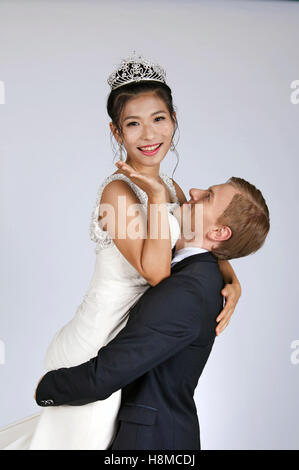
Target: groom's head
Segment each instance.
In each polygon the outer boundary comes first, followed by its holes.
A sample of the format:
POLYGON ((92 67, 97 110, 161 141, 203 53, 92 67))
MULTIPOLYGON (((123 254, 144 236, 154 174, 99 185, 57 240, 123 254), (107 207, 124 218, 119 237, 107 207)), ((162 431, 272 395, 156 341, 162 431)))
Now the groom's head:
POLYGON ((220 259, 231 259, 246 256, 258 250, 263 244, 270 228, 269 211, 262 194, 256 187, 243 179, 232 176, 226 183, 211 186, 205 190, 195 188, 189 189, 190 200, 181 206, 176 214, 181 224, 183 246, 199 246, 210 251, 220 259))

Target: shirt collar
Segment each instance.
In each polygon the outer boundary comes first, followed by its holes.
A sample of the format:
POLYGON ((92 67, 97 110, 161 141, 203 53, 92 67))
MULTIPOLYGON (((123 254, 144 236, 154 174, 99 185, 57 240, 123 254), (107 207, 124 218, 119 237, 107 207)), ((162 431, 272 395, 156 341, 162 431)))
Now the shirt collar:
POLYGON ((172 260, 171 265, 172 266, 176 263, 189 256, 196 254, 207 252, 209 250, 204 249, 200 247, 185 247, 181 249, 176 251, 172 260))

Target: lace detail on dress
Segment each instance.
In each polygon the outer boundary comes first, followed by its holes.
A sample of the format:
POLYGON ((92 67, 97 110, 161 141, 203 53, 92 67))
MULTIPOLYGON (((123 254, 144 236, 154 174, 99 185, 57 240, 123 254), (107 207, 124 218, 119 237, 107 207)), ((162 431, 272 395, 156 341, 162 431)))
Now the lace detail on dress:
POLYGON ((173 180, 166 174, 162 173, 161 175, 160 173, 161 178, 163 179, 167 186, 168 186, 172 201, 172 203, 167 203, 170 204, 179 204, 179 201, 176 192, 173 182, 173 180))
MULTIPOLYGON (((99 187, 94 207, 91 216, 91 221, 89 231, 90 239, 96 243, 95 251, 97 254, 100 249, 109 247, 114 244, 113 240, 108 231, 102 230, 98 221, 99 213, 99 209, 102 193, 106 185, 115 180, 123 180, 128 184, 135 193, 140 202, 146 211, 148 197, 146 193, 138 186, 134 183, 125 175, 121 173, 116 173, 107 177, 99 187)), ((167 203, 171 213, 178 204, 178 200, 172 179, 165 174, 159 174, 168 187, 172 201, 172 203, 167 203)))

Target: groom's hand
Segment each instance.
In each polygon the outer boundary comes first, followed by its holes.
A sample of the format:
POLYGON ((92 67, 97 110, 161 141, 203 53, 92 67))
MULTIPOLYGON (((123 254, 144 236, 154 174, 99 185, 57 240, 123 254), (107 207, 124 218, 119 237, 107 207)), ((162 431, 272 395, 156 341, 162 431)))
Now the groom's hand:
POLYGON ((37 390, 41 382, 45 376, 46 375, 42 376, 42 377, 39 381, 36 387, 34 397, 34 398, 36 402, 36 398, 37 390))
POLYGON ((37 385, 35 392, 34 398, 38 406, 44 407, 49 406, 53 406, 55 401, 51 398, 44 399, 45 393, 48 393, 43 390, 49 388, 48 380, 47 380, 51 374, 52 373, 56 371, 49 371, 41 378, 37 385))
POLYGON ((44 397, 44 394, 43 387, 47 386, 47 378, 48 378, 51 371, 49 372, 48 372, 44 375, 42 377, 38 383, 35 390, 34 398, 38 406, 50 406, 54 405, 54 401, 51 399, 42 400, 40 399, 44 397))

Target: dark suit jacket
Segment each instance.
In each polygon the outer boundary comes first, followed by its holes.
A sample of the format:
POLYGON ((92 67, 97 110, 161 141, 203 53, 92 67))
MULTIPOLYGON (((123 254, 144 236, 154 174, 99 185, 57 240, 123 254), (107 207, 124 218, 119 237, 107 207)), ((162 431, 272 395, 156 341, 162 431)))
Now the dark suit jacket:
POLYGON ((114 392, 122 388, 122 401, 118 416, 118 429, 110 450, 177 450, 200 450, 200 437, 196 406, 193 397, 198 381, 211 351, 215 338, 216 318, 223 306, 221 291, 224 282, 219 269, 217 258, 209 251, 187 257, 173 266, 171 275, 154 287, 150 287, 135 305, 131 308, 127 324, 110 343, 100 349, 97 356, 78 366, 51 371, 46 374, 37 389, 36 400, 39 406, 81 405, 107 398, 114 392))

